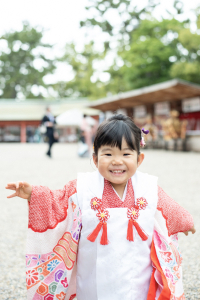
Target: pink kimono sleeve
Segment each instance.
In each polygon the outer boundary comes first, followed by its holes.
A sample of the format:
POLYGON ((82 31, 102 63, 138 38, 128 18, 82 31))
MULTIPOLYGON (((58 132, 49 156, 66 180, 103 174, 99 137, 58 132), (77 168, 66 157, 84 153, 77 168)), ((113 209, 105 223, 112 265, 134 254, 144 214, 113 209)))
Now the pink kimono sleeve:
POLYGON ((67 215, 68 204, 68 200, 72 195, 76 193, 76 188, 77 180, 73 180, 66 184, 63 189, 57 190, 51 190, 47 187, 43 186, 32 186, 32 192, 31 199, 29 205, 29 222, 28 227, 32 229, 33 231, 38 232, 44 232, 48 229, 52 229, 56 227, 58 223, 63 221, 67 215))
POLYGON ((166 220, 166 225, 168 230, 169 236, 175 234, 179 232, 183 232, 187 231, 194 225, 192 216, 191 216, 189 212, 182 207, 165 193, 162 188, 161 189, 158 185, 158 202, 157 209, 161 211, 163 216, 166 220))

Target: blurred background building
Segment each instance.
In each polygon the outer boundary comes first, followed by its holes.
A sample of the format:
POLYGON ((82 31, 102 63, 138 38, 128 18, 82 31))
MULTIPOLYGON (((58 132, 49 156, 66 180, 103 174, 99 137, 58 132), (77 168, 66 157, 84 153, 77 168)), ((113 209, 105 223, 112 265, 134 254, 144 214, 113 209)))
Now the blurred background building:
POLYGON ((89 102, 85 99, 79 99, 69 98, 67 99, 62 99, 54 101, 50 101, 41 99, 37 99, 25 101, 17 101, 13 99, 0 99, 0 142, 40 142, 44 142, 44 136, 40 129, 41 122, 42 118, 45 113, 46 107, 50 106, 53 114, 57 117, 62 114, 68 112, 65 116, 65 122, 59 119, 56 126, 59 136, 59 142, 75 142, 78 138, 78 131, 80 127, 80 120, 84 113, 98 120, 99 110, 89 108, 88 105, 89 102))
POLYGON ((60 4, 51 3, 47 0, 32 2, 21 0, 16 1, 8 0, 0 12, 0 142, 43 142, 45 138, 40 122, 45 112, 46 106, 50 105, 53 114, 57 121, 56 129, 60 142, 73 142, 77 140, 81 126, 81 119, 85 114, 101 121, 115 112, 121 112, 133 117, 138 126, 150 128, 150 134, 147 138, 147 147, 180 150, 191 150, 200 151, 200 102, 200 10, 199 1, 175 0, 164 1, 152 0, 133 1, 121 0, 112 1, 92 0, 79 0, 69 3, 64 0, 58 0, 60 4))
POLYGON ((165 121, 170 118, 170 111, 174 110, 178 112, 177 116, 179 120, 186 120, 186 126, 187 150, 200 151, 200 85, 195 84, 178 79, 173 80, 153 85, 130 91, 95 101, 90 107, 101 110, 105 113, 105 116, 109 116, 115 112, 121 112, 133 118, 136 124, 141 128, 147 124, 149 119, 151 119, 161 139, 163 139, 164 132, 163 131, 163 126, 165 121))

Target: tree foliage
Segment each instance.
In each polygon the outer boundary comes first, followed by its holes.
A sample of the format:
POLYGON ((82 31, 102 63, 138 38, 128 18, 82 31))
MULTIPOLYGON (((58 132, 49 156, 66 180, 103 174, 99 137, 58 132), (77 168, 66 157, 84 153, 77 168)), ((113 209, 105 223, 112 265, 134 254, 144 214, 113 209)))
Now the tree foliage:
POLYGON ((74 44, 66 46, 66 53, 62 59, 71 66, 74 76, 73 80, 66 83, 58 83, 55 87, 61 97, 76 95, 96 99, 107 96, 109 94, 114 94, 138 88, 172 79, 177 77, 183 79, 193 82, 200 83, 200 35, 198 29, 200 25, 200 18, 197 12, 197 25, 198 27, 196 32, 191 32, 190 26, 190 22, 187 20, 181 22, 172 16, 167 19, 157 20, 150 15, 141 21, 132 33, 128 44, 120 43, 116 51, 110 50, 102 53, 95 51, 94 43, 87 44, 82 52, 78 52, 74 44), (105 61, 109 55, 114 58, 112 64, 106 66, 105 61), (102 76, 95 76, 103 63, 106 67, 102 70, 102 76), (105 74, 111 76, 106 76, 107 80, 101 81, 105 74))
POLYGON ((94 65, 102 60, 106 54, 95 51, 93 43, 85 44, 83 51, 77 51, 74 43, 66 45, 65 52, 64 56, 60 60, 65 63, 71 66, 73 75, 73 79, 67 82, 59 82, 53 86, 58 93, 60 97, 78 96, 92 98, 97 98, 101 97, 105 95, 105 87, 96 74, 97 72, 94 65))
POLYGON ((153 18, 141 20, 139 27, 132 33, 132 38, 133 42, 129 45, 121 48, 118 53, 123 62, 123 66, 119 68, 117 73, 113 74, 113 69, 117 70, 117 65, 114 65, 111 69, 111 81, 116 80, 114 76, 120 76, 120 81, 123 77, 123 91, 141 87, 168 80, 171 78, 170 70, 175 60, 180 60, 182 56, 180 47, 179 32, 184 29, 185 23, 175 20, 175 19, 159 21, 153 18))
MULTIPOLYGON (((88 8, 89 17, 82 21, 81 25, 92 29, 97 26, 104 32, 109 33, 103 52, 96 47, 95 41, 85 44, 82 51, 77 50, 76 44, 68 44, 65 49, 65 54, 58 60, 71 67, 72 79, 66 82, 58 82, 52 86, 60 97, 78 96, 95 99, 165 81, 177 77, 200 84, 200 8, 196 10, 196 31, 191 28, 190 20, 181 21, 176 16, 182 14, 184 8, 181 0, 174 0, 175 15, 169 12, 169 18, 157 19, 151 13, 157 2, 156 0, 149 0, 148 4, 143 10, 131 5, 135 1, 126 0, 90 0, 91 4, 88 8), (116 11, 121 21, 116 29, 108 15, 116 11), (109 47, 113 37, 117 42, 115 48, 109 47)), ((42 97, 42 88, 48 88, 43 79, 45 75, 50 74, 55 70, 56 60, 48 59, 41 49, 50 49, 52 45, 42 44, 43 31, 36 28, 32 28, 28 23, 24 23, 22 31, 11 32, 4 35, 0 39, 6 41, 8 49, 0 52, 0 98, 15 98, 21 96, 28 98, 42 97), (34 90, 39 89, 37 94, 34 90)))
POLYGON ((43 31, 36 28, 32 28, 27 22, 23 22, 23 29, 20 31, 9 32, 0 37, 0 42, 4 40, 7 42, 7 49, 0 52, 0 98, 15 98, 19 97, 30 98, 42 98, 43 96, 41 91, 41 87, 47 88, 49 86, 44 83, 43 78, 44 76, 53 72, 55 68, 55 63, 53 60, 49 59, 45 55, 41 53, 41 49, 45 48, 49 49, 53 46, 42 43, 43 31))
POLYGON ((139 9, 137 5, 135 5, 135 1, 125 0, 90 0, 90 5, 86 9, 88 12, 88 18, 80 22, 81 27, 92 28, 96 27, 100 28, 102 32, 108 33, 108 37, 105 43, 105 48, 108 49, 110 45, 110 37, 115 36, 121 41, 128 40, 132 38, 132 32, 137 28, 140 23, 141 19, 146 15, 152 12, 152 11, 159 2, 155 0, 148 0, 148 4, 144 7, 139 9), (116 16, 119 20, 117 27, 112 21, 116 16))
MULTIPOLYGON (((195 83, 199 83, 200 85, 200 38, 199 29, 197 32, 193 32, 188 28, 184 28, 179 32, 179 36, 178 39, 180 43, 184 50, 184 51, 180 59, 171 66, 170 73, 171 77, 178 77, 195 83)), ((200 28, 199 24, 200 16, 200 15, 197 15, 197 28, 200 28)))
MULTIPOLYGON (((200 9, 196 9, 196 22, 197 28, 196 32, 191 31, 191 25, 190 20, 180 21, 176 17, 184 12, 183 2, 179 0, 174 0, 175 15, 169 12, 169 18, 158 20, 153 17, 150 12, 148 6, 147 10, 140 11, 137 24, 129 31, 127 26, 130 25, 122 22, 123 26, 121 33, 129 35, 129 39, 118 44, 117 54, 111 67, 106 70, 110 75, 110 80, 104 84, 103 93, 111 92, 113 94, 130 90, 165 81, 176 77, 193 82, 200 83, 200 27, 200 9)), ((95 0, 91 2, 96 5, 96 9, 100 12, 101 17, 106 17, 106 12, 112 8, 118 10, 124 2, 127 11, 131 1, 121 1, 111 2, 103 9, 102 4, 108 3, 105 1, 95 0)), ((114 33, 114 28, 111 26, 107 28, 103 25, 103 18, 98 25, 97 20, 88 20, 81 24, 93 27, 96 25, 100 26, 103 30, 107 30, 111 37, 114 33)), ((151 1, 148 5, 152 5, 151 1)))

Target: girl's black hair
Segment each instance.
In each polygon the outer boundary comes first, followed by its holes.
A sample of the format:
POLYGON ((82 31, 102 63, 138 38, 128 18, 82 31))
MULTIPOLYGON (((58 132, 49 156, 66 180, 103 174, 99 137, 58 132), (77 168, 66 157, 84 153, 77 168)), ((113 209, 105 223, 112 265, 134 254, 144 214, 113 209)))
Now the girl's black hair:
POLYGON ((139 155, 140 153, 141 130, 141 129, 134 124, 133 120, 129 117, 122 114, 116 114, 100 124, 97 131, 94 141, 94 152, 96 156, 98 153, 98 151, 101 146, 108 145, 112 147, 117 146, 121 151, 122 139, 125 138, 126 142, 131 149, 136 150, 139 155))

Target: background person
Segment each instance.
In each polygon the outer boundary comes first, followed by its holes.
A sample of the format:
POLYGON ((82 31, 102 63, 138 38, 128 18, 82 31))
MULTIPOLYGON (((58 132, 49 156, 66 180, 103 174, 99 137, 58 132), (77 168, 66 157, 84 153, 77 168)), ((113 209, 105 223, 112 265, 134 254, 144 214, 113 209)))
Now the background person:
POLYGON ((84 114, 81 125, 81 136, 82 142, 83 142, 87 145, 88 149, 88 153, 91 157, 93 151, 92 147, 94 134, 95 134, 97 127, 98 124, 97 121, 90 117, 85 114, 84 114))
POLYGON ((55 134, 55 130, 54 126, 56 123, 55 119, 51 111, 50 107, 47 107, 46 109, 46 113, 44 117, 43 118, 41 123, 46 126, 46 135, 48 139, 48 142, 49 146, 48 150, 46 154, 47 155, 50 157, 51 157, 51 150, 53 143, 55 143, 57 140, 54 135, 55 134))

